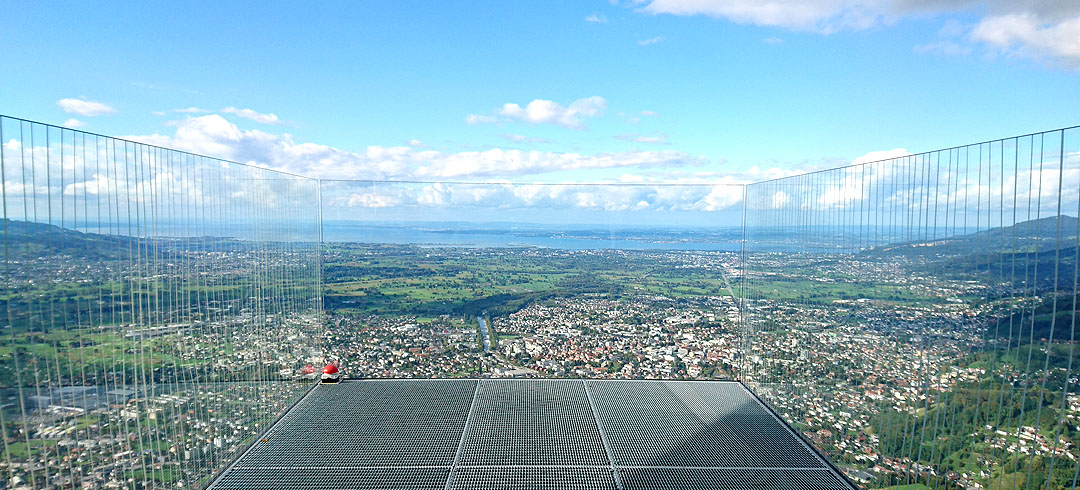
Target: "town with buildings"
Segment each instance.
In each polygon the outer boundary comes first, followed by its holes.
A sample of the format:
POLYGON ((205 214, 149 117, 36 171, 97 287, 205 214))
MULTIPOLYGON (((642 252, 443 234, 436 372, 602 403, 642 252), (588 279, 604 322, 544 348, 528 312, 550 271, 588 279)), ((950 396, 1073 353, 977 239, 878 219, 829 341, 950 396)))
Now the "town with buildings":
MULTIPOLYGON (((488 302, 465 313, 419 314, 406 312, 410 298, 377 296, 379 311, 360 311, 371 289, 348 286, 356 278, 345 273, 329 290, 353 294, 319 316, 218 290, 200 307, 160 316, 162 320, 72 330, 87 346, 66 356, 21 354, 22 363, 7 376, 38 376, 37 381, 7 382, 2 390, 5 458, 0 461, 14 476, 11 488, 145 488, 155 481, 181 486, 199 484, 229 461, 310 387, 321 364, 335 364, 346 378, 555 377, 638 379, 739 379, 859 482, 946 481, 965 488, 981 488, 1020 457, 1048 456, 1076 461, 1075 430, 1048 430, 1015 414, 962 409, 973 390, 984 390, 1007 401, 1024 398, 1047 373, 1026 371, 1004 358, 980 354, 1013 341, 985 335, 988 318, 1001 318, 1005 310, 1031 307, 1031 302, 1002 303, 955 300, 988 295, 989 287, 981 282, 910 273, 907 261, 820 260, 772 253, 755 254, 746 270, 738 253, 641 252, 514 249, 382 248, 331 255, 330 271, 340 264, 357 264, 387 292, 404 284, 415 297, 452 279, 483 301, 495 286, 511 293, 503 298, 541 293, 546 275, 582 288, 532 297, 507 310, 488 302), (618 266, 645 272, 618 277, 620 287, 585 281, 554 264, 575 262, 599 278, 618 266), (127 371, 105 371, 93 359, 114 343, 127 371), (961 454, 943 449, 956 440, 975 440, 981 451, 961 454), (861 287, 837 289, 843 278, 860 277, 861 287), (488 264, 481 274, 470 275, 469 262, 488 264), (717 279, 716 285, 694 289, 705 276, 717 279), (412 260, 423 262, 414 269, 401 269, 412 260), (910 444, 916 438, 940 443, 910 444), (385 307, 399 303, 400 313, 385 307)), ((202 284, 282 288, 309 280, 298 257, 264 265, 284 272, 275 282, 252 275, 261 267, 195 269, 202 284)), ((214 263, 255 263, 262 259, 241 250, 212 252, 214 263)), ((1080 398, 1072 394, 1059 410, 1045 409, 1074 425, 1080 416, 1080 398)), ((70 342, 53 331, 37 333, 21 342, 70 342)), ((165 268, 151 281, 181 281, 180 268, 165 268)), ((35 265, 85 275, 81 265, 35 265)), ((98 277, 133 276, 106 269, 98 277)), ((31 287, 32 278, 20 277, 22 288, 31 287)), ((195 255, 175 254, 195 262, 195 255)))

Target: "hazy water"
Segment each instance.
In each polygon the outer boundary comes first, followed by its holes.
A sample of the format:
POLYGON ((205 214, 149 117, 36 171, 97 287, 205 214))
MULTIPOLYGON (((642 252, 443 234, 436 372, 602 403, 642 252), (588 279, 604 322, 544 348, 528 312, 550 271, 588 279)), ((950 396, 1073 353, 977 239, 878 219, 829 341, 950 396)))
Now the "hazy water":
POLYGON ((722 229, 607 229, 577 226, 564 229, 539 225, 526 227, 512 226, 498 228, 463 225, 426 225, 334 222, 323 224, 323 237, 324 241, 467 247, 535 247, 580 250, 607 249, 641 250, 654 249, 667 250, 734 251, 741 249, 736 228, 722 229))

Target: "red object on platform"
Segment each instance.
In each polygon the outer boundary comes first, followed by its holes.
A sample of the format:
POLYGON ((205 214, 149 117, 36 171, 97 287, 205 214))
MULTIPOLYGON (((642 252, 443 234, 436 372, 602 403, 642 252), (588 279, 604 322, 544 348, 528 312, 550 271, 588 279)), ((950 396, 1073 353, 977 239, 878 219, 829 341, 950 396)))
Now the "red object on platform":
POLYGON ((332 364, 329 364, 323 368, 322 372, 325 374, 334 374, 338 373, 338 369, 336 365, 332 364))
POLYGON ((312 365, 308 364, 303 367, 301 372, 304 374, 311 374, 316 372, 316 368, 312 365))

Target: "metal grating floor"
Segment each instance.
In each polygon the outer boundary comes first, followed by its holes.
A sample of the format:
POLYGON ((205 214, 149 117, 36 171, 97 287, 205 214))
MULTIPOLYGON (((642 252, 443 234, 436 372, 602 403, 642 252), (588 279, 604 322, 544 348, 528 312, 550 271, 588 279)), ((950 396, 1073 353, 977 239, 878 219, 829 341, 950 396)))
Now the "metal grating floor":
POLYGON ((784 424, 767 413, 741 384, 721 382, 650 382, 588 381, 598 401, 597 412, 605 430, 617 465, 632 466, 703 467, 824 467, 818 457, 795 439, 784 424))
POLYGON ((465 439, 459 466, 554 465, 577 465, 610 466, 583 384, 580 380, 560 379, 541 379, 519 380, 493 379, 481 381, 471 419, 470 430, 465 439))
POLYGON ((844 490, 853 488, 738 382, 547 379, 420 380, 355 380, 316 387, 209 487, 215 489, 389 490, 438 489, 601 489, 605 490, 674 489, 844 490))

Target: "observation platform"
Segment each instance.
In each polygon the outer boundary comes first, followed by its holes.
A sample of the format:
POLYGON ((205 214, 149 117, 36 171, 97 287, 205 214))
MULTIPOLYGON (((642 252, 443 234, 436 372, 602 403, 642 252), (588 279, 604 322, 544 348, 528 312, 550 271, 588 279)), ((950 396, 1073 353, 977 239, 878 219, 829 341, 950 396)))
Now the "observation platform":
POLYGON ((767 489, 836 490, 853 488, 843 477, 738 382, 548 379, 387 379, 383 380, 349 380, 315 387, 208 487, 216 490, 299 489, 309 490, 426 489, 767 489))

